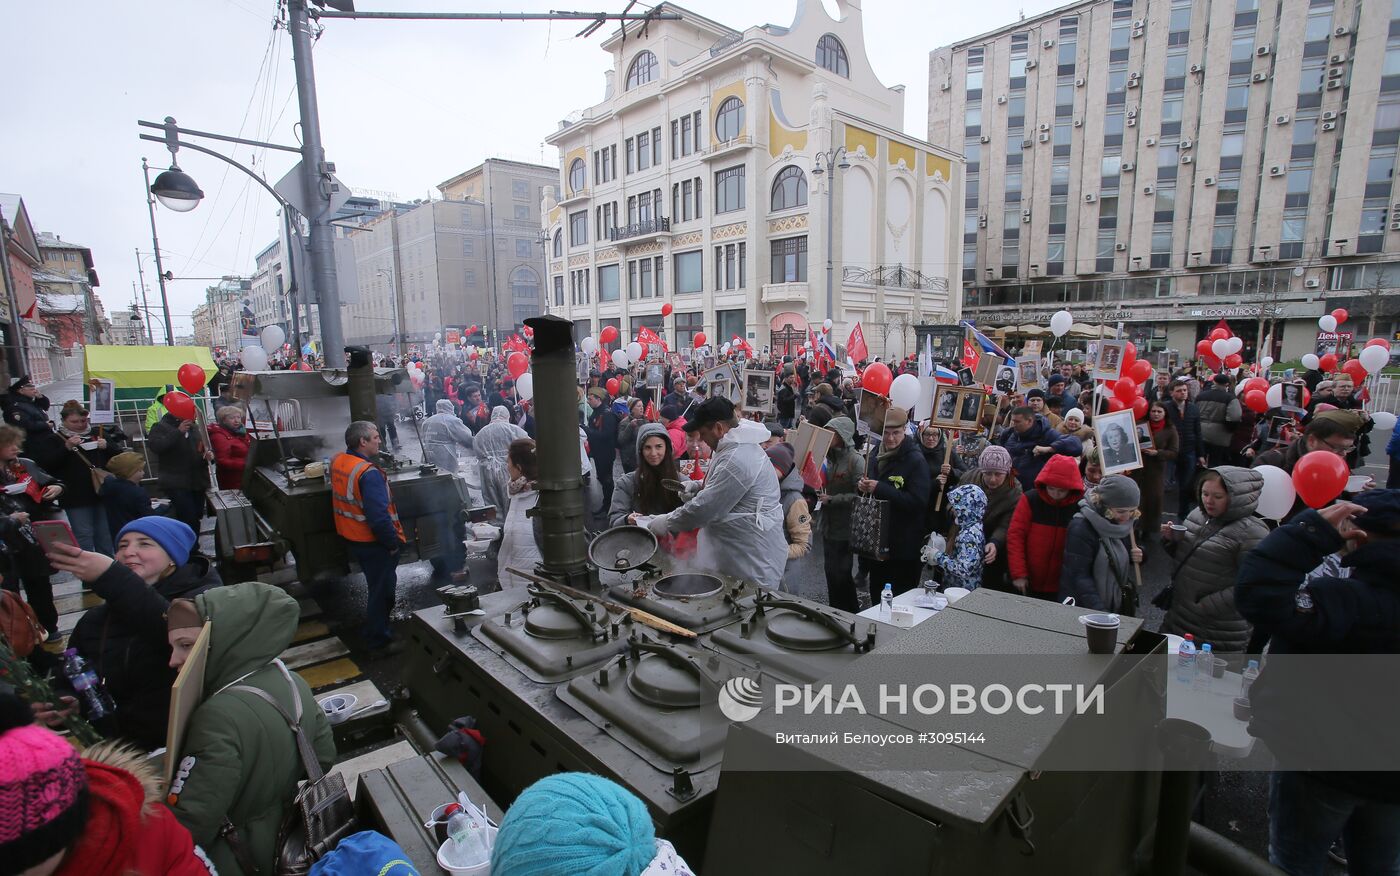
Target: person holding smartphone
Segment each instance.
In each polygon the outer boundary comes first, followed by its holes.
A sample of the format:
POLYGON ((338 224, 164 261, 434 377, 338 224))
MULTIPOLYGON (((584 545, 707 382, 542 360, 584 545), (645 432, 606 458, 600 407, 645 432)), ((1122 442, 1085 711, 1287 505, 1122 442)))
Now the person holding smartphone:
POLYGON ((59 641, 57 611, 53 599, 50 577, 52 571, 30 528, 31 522, 58 516, 55 500, 64 492, 62 484, 29 459, 19 456, 27 434, 18 427, 3 424, 0 428, 0 540, 5 548, 0 553, 0 574, 5 588, 18 593, 22 583, 26 598, 39 621, 47 629, 49 642, 59 641))

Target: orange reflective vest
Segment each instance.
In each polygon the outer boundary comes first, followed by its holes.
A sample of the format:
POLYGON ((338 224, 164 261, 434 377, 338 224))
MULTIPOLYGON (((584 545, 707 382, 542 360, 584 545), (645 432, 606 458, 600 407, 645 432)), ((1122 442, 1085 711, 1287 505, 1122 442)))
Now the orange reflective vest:
MULTIPOLYGON (((331 464, 331 476, 332 506, 336 531, 342 537, 353 542, 369 543, 377 540, 364 512, 360 481, 365 473, 375 467, 373 463, 349 452, 336 455, 331 464)), ((401 543, 406 540, 386 477, 385 489, 388 496, 388 512, 401 543)))

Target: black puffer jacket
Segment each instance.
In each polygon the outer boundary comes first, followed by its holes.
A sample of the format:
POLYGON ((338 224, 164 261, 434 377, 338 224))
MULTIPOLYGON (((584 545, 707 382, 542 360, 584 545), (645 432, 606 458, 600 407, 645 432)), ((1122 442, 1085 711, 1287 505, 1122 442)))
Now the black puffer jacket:
POLYGON ((172 574, 149 587, 128 568, 116 562, 90 586, 105 602, 87 611, 79 621, 68 641, 94 668, 119 708, 113 716, 98 722, 98 729, 109 737, 124 737, 149 750, 165 745, 171 686, 177 673, 168 667, 171 651, 168 642, 165 616, 171 600, 190 597, 223 583, 207 558, 196 555, 172 574))
POLYGON ((0 408, 3 408, 5 422, 22 429, 29 435, 51 431, 47 412, 51 404, 47 397, 40 395, 32 399, 18 394, 8 394, 0 398, 0 408))
POLYGON ((890 536, 890 560, 907 562, 919 560, 924 536, 924 520, 931 488, 931 478, 927 464, 914 439, 908 436, 883 467, 878 459, 881 448, 878 444, 870 450, 865 476, 878 481, 873 498, 889 501, 891 507, 890 536))
POLYGON ((157 482, 161 488, 202 491, 209 488, 209 465, 203 458, 204 440, 197 428, 192 428, 186 432, 181 432, 179 427, 182 420, 167 412, 151 429, 148 446, 157 456, 157 482))
POLYGON ((88 432, 91 441, 100 437, 106 441, 106 448, 87 450, 80 448, 69 449, 63 434, 53 433, 37 437, 27 442, 27 448, 37 464, 63 482, 65 488, 59 504, 64 508, 89 507, 99 504, 98 496, 92 485, 91 466, 102 468, 116 455, 128 449, 125 436, 121 431, 112 427, 97 426, 88 432))

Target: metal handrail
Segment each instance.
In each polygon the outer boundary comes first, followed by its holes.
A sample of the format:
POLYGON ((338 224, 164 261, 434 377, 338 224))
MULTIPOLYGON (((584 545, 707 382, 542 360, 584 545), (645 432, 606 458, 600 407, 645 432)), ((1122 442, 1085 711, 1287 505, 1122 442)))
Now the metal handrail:
POLYGON ((610 241, 619 241, 637 237, 659 233, 669 233, 671 229, 671 220, 664 217, 631 224, 624 226, 615 226, 609 229, 608 237, 610 241))

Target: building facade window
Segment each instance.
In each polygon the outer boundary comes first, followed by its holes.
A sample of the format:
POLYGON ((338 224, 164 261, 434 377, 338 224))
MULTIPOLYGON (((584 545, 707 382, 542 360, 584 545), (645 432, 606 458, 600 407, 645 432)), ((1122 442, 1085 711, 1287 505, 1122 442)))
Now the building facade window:
POLYGON ((831 34, 827 34, 819 39, 816 48, 816 63, 821 67, 842 77, 849 78, 849 69, 847 53, 843 45, 838 38, 831 34))
POLYGON ((689 347, 695 334, 704 330, 704 314, 700 312, 677 312, 673 313, 677 347, 689 347))
POLYGON ((722 102, 715 117, 715 133, 718 140, 723 143, 736 139, 743 131, 745 116, 745 110, 743 102, 738 97, 729 97, 722 102))
POLYGON ((771 258, 770 271, 771 283, 807 282, 807 237, 805 236, 777 239, 770 241, 770 250, 771 258))
POLYGON ((586 166, 584 161, 580 158, 575 158, 570 166, 569 175, 569 184, 571 193, 577 194, 583 191, 586 186, 586 166))
POLYGON ((715 213, 720 214, 745 209, 745 165, 740 165, 715 172, 715 213))
MULTIPOLYGON (((554 258, 562 257, 563 253, 563 233, 562 229, 558 229, 554 232, 552 249, 554 258)), ((470 252, 465 252, 466 247, 464 245, 464 255, 470 256, 470 252)))
POLYGON ((651 51, 642 51, 632 61, 628 71, 626 88, 628 90, 654 80, 658 76, 659 66, 656 57, 651 51))
POLYGON ((616 264, 599 266, 597 270, 597 292, 599 302, 610 302, 619 300, 620 288, 620 267, 616 264))
POLYGON ((589 304, 591 300, 589 279, 591 274, 586 270, 575 270, 570 272, 570 296, 571 304, 576 306, 589 304))
POLYGON ((715 260, 713 285, 716 291, 727 291, 744 289, 746 285, 746 243, 741 242, 714 246, 715 260))
POLYGON ((673 256, 674 262, 675 294, 692 294, 701 292, 703 288, 702 265, 703 260, 701 250, 677 253, 673 256))
POLYGON ((553 285, 554 295, 553 306, 563 307, 564 303, 564 278, 562 274, 553 277, 553 285))
POLYGON ((628 261, 628 284, 629 300, 634 300, 660 297, 664 296, 664 257, 659 256, 628 261))
POLYGON ((570 247, 576 247, 588 243, 588 212, 584 210, 569 214, 570 234, 570 247))
POLYGON ((790 165, 779 172, 773 183, 770 209, 774 212, 808 205, 808 185, 804 174, 798 166, 790 165))

